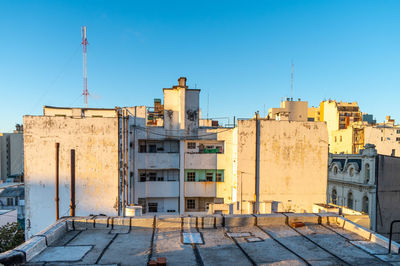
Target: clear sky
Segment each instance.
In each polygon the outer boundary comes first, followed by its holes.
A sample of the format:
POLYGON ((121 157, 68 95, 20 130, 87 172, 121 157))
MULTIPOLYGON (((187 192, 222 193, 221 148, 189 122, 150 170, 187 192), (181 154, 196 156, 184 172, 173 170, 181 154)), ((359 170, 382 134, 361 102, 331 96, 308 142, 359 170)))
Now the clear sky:
POLYGON ((383 121, 386 115, 391 115, 400 123, 400 1, 284 1, 49 1, 10 1, 2 0, 0 6, 0 132, 13 131, 15 123, 22 123, 22 116, 28 114, 35 115, 42 114, 42 105, 67 106, 83 106, 82 85, 82 70, 81 25, 88 25, 88 71, 89 107, 102 107, 152 105, 153 98, 162 98, 162 88, 176 85, 179 76, 186 76, 190 87, 201 88, 200 104, 205 115, 209 96, 209 117, 251 117, 258 109, 263 116, 265 109, 279 106, 281 98, 290 95, 290 63, 294 60, 294 97, 309 101, 309 106, 318 105, 320 101, 328 98, 345 101, 357 101, 363 112, 372 113, 379 121, 383 121))

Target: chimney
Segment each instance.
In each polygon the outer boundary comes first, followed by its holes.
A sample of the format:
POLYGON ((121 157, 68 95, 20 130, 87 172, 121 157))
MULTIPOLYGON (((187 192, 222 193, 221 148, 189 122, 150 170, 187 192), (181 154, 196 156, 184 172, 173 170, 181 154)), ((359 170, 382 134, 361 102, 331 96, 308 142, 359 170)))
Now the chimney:
POLYGON ((179 85, 179 87, 186 87, 186 79, 187 81, 186 77, 181 77, 178 79, 179 85))

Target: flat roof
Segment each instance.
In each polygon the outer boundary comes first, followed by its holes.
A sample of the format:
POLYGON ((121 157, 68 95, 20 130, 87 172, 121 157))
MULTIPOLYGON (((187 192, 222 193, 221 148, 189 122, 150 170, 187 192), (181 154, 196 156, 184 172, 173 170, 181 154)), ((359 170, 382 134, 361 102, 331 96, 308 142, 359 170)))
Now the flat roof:
POLYGON ((393 242, 391 256, 387 254, 387 239, 344 218, 333 214, 304 214, 280 213, 263 215, 240 215, 180 216, 174 215, 166 216, 112 217, 99 216, 79 217, 62 219, 12 251, 0 254, 0 263, 9 262, 11 258, 15 259, 26 260, 26 265, 69 264, 145 265, 154 260, 165 258, 168 265, 258 265, 273 264, 304 265, 318 264, 329 265, 381 265, 390 262, 400 263, 399 245, 393 242))

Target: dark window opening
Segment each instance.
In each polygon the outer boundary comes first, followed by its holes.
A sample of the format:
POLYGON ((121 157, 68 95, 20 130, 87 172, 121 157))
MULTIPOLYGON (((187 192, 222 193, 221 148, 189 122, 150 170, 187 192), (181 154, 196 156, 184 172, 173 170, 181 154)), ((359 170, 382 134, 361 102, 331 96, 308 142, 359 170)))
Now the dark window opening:
POLYGON ((187 202, 187 209, 195 209, 195 200, 193 199, 188 199, 187 202))
POLYGON ((158 203, 150 203, 149 201, 148 206, 148 212, 157 212, 158 210, 158 203))

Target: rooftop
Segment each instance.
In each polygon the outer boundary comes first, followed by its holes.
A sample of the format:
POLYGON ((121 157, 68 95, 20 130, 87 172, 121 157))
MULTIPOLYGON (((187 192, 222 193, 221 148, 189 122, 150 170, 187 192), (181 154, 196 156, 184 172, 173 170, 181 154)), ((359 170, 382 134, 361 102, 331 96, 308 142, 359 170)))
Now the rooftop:
POLYGON ((363 228, 344 218, 333 214, 307 214, 279 213, 263 215, 225 215, 203 216, 166 216, 112 217, 99 216, 64 218, 13 250, 0 255, 0 263, 21 262, 27 261, 26 265, 69 264, 145 265, 150 261, 165 257, 168 265, 251 265, 283 263, 290 265, 309 265, 313 264, 336 265, 379 265, 391 263, 400 263, 399 246, 396 242, 392 246, 392 255, 387 255, 389 240, 367 229, 363 228))

